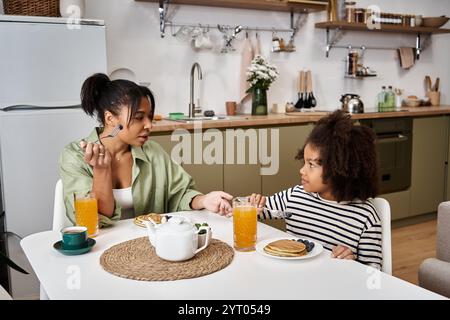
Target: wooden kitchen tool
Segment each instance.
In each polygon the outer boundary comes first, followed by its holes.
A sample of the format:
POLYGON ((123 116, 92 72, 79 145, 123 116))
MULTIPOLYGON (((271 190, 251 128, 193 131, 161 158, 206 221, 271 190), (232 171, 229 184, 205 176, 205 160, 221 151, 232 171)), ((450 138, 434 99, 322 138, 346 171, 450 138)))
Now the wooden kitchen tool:
POLYGON ((440 79, 441 78, 437 77, 435 84, 433 87, 432 91, 438 92, 439 90, 440 79))
POLYGON ((317 104, 316 100, 313 94, 312 81, 312 75, 310 70, 308 70, 307 75, 307 81, 308 99, 308 103, 310 107, 310 108, 314 108, 317 104))
POLYGON ((305 72, 305 94, 306 98, 305 99, 304 108, 311 108, 311 98, 310 93, 311 95, 310 80, 311 74, 309 70, 305 72))
POLYGON ((430 92, 432 88, 432 84, 430 76, 426 75, 428 76, 425 76, 425 83, 427 93, 429 90, 430 92))
POLYGON ((305 79, 305 75, 304 71, 300 71, 299 76, 299 89, 298 87, 299 93, 298 91, 299 98, 295 105, 296 110, 297 109, 300 109, 304 107, 304 100, 305 98, 303 94, 304 88, 305 79))

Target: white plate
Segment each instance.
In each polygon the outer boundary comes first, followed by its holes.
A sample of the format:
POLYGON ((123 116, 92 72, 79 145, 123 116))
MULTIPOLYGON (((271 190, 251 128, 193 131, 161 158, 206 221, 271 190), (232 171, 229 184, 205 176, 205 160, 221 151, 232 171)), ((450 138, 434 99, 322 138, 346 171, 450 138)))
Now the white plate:
POLYGON ((295 240, 299 239, 299 237, 292 237, 286 236, 284 237, 279 237, 261 241, 256 244, 256 251, 260 254, 271 258, 287 260, 299 260, 311 258, 316 256, 320 254, 323 250, 323 246, 319 243, 315 241, 308 239, 301 238, 303 240, 307 240, 311 242, 314 242, 314 247, 312 251, 303 256, 295 257, 284 257, 272 255, 269 254, 264 251, 263 248, 270 243, 274 241, 285 239, 295 239, 295 240))

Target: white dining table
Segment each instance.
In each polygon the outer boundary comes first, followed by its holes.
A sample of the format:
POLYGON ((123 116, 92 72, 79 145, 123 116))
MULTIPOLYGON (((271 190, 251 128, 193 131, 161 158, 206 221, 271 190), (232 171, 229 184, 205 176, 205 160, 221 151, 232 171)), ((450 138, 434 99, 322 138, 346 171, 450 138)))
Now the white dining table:
MULTIPOLYGON (((232 262, 225 268, 209 275, 196 278, 172 281, 144 281, 132 280, 116 276, 105 271, 100 264, 100 257, 105 250, 118 243, 148 235, 146 230, 136 225, 130 219, 121 221, 112 227, 101 229, 96 239, 96 244, 89 253, 75 256, 65 256, 54 249, 53 244, 62 239, 59 231, 49 231, 33 234, 23 239, 21 245, 42 286, 50 299, 144 299, 159 300, 163 299, 178 300, 233 300, 348 299, 446 299, 444 297, 390 275, 380 272, 354 261, 334 259, 327 250, 312 258, 297 260, 284 260, 265 256, 258 252, 235 252, 232 262)), ((190 217, 193 222, 206 222, 211 226, 213 237, 233 246, 233 219, 202 210, 176 213, 190 217)), ((292 236, 258 221, 257 242, 279 237, 293 238, 292 236)))

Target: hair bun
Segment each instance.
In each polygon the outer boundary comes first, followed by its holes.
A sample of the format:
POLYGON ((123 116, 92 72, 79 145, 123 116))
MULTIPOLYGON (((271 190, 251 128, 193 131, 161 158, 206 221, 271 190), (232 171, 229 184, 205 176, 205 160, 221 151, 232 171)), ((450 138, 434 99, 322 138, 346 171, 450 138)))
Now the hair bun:
POLYGON ((109 78, 106 74, 100 73, 96 73, 85 80, 82 87, 81 94, 81 102, 83 110, 88 114, 92 116, 97 111, 97 107, 103 91, 104 91, 107 85, 111 82, 109 78))

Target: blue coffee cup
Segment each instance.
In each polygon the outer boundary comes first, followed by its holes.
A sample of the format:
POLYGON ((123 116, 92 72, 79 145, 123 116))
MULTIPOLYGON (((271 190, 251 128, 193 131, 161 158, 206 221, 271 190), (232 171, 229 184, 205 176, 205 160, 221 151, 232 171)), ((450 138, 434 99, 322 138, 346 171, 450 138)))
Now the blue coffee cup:
POLYGON ((87 247, 88 243, 87 228, 82 226, 73 226, 71 227, 66 227, 61 229, 62 237, 62 248, 66 250, 75 250, 87 247))

